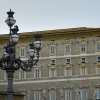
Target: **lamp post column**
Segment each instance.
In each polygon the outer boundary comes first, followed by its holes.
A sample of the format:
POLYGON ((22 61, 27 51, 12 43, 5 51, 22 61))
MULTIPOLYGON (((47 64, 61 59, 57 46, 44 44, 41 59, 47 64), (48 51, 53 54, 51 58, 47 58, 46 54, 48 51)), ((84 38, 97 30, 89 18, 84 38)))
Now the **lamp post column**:
POLYGON ((9 42, 4 48, 4 52, 2 58, 0 58, 0 67, 1 69, 6 71, 8 81, 7 94, 7 100, 14 100, 14 95, 13 84, 14 72, 20 69, 23 69, 21 70, 28 72, 26 71, 31 71, 32 67, 37 64, 37 63, 39 60, 39 54, 41 47, 41 40, 40 42, 41 35, 37 34, 39 35, 35 35, 35 41, 31 41, 33 42, 29 44, 30 47, 28 51, 29 57, 27 61, 24 61, 19 58, 21 57, 17 58, 16 57, 16 52, 15 52, 17 41, 18 43, 18 35, 17 33, 19 30, 17 25, 13 27, 13 25, 14 25, 16 21, 13 16, 14 14, 14 12, 10 10, 8 13, 7 11, 8 17, 5 21, 9 27, 10 31, 9 36, 9 42))
POLYGON ((13 97, 13 92, 14 94, 13 87, 13 78, 14 72, 12 71, 7 71, 8 84, 7 92, 8 96, 7 94, 8 98, 8 100, 14 100, 13 97))

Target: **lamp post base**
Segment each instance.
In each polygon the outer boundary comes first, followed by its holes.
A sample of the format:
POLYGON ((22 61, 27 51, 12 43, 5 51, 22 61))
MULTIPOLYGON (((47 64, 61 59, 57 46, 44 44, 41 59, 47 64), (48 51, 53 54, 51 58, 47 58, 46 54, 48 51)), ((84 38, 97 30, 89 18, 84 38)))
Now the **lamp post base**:
MULTIPOLYGON (((24 100, 24 96, 25 94, 17 92, 14 92, 13 95, 14 100, 24 100)), ((5 91, 1 91, 0 94, 0 100, 7 100, 8 96, 8 93, 5 91)))

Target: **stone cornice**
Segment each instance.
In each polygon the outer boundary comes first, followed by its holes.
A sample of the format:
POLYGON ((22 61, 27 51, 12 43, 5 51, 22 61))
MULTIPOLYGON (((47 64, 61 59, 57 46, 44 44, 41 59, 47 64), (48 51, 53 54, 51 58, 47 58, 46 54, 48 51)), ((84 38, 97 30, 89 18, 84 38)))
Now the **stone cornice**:
MULTIPOLYGON (((65 36, 69 38, 74 37, 74 38, 77 37, 75 38, 80 37, 84 37, 82 38, 89 36, 100 36, 100 28, 93 28, 79 27, 80 28, 75 28, 61 29, 50 30, 42 31, 31 32, 27 32, 19 33, 20 37, 20 39, 25 38, 29 39, 27 38, 32 38, 35 36, 33 35, 40 34, 41 34, 43 39, 56 38, 54 37, 58 38, 56 37, 62 38, 60 37, 64 38, 65 36)), ((3 39, 4 40, 8 40, 9 35, 7 34, 4 34, 0 35, 0 40, 3 39)))

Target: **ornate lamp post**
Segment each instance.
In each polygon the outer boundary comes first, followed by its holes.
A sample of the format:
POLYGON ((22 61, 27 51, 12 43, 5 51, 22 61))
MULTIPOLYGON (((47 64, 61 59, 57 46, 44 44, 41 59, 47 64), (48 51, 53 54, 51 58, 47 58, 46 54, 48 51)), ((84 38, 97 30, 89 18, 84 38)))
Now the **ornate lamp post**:
POLYGON ((9 27, 10 31, 9 36, 9 40, 8 44, 4 47, 4 53, 2 57, 1 59, 0 57, 0 67, 1 69, 6 71, 7 75, 8 82, 8 86, 7 90, 8 100, 14 100, 13 97, 14 92, 13 87, 13 80, 14 72, 20 69, 24 70, 25 71, 31 71, 32 67, 37 64, 37 63, 39 60, 39 54, 41 47, 40 35, 36 35, 35 37, 35 41, 34 41, 28 45, 30 46, 28 52, 29 56, 27 61, 23 61, 19 58, 21 57, 17 58, 15 53, 16 53, 15 47, 18 42, 19 37, 17 32, 19 31, 17 24, 16 26, 13 25, 17 22, 16 21, 13 16, 14 14, 14 12, 10 10, 8 13, 7 11, 8 17, 5 21, 9 27))

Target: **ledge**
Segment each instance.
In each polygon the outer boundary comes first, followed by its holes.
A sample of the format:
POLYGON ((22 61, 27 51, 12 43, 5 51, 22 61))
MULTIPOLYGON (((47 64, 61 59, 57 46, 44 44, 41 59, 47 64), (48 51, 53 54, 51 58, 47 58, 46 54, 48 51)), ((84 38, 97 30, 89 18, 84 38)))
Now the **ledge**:
MULTIPOLYGON (((16 96, 25 96, 25 92, 17 91, 18 92, 13 92, 13 95, 16 96)), ((7 95, 8 94, 7 91, 0 91, 0 95, 7 95)))

